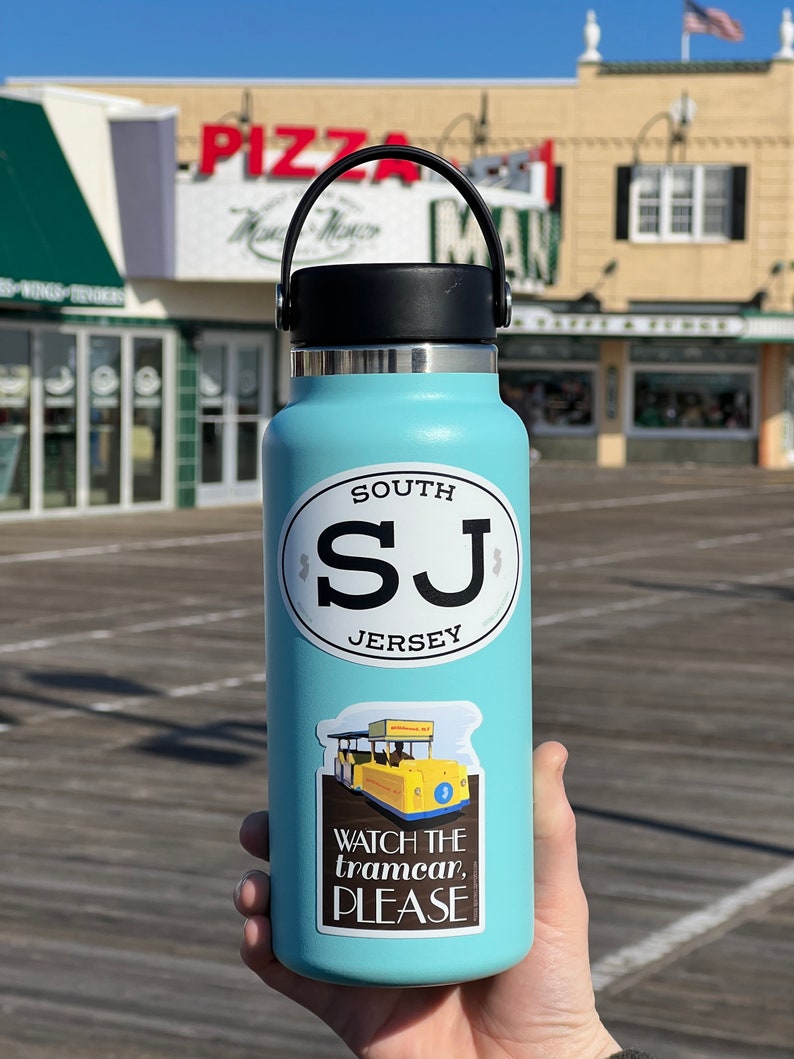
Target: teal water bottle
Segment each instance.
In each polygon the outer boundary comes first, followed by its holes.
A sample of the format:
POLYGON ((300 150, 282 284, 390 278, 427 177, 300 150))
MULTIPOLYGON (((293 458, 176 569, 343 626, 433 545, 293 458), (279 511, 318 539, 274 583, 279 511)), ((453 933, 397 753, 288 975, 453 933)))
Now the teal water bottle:
POLYGON ((291 398, 266 431, 263 452, 268 754, 274 951, 283 964, 310 977, 335 982, 405 986, 451 983, 492 975, 520 961, 532 944, 531 685, 528 438, 521 420, 499 400, 495 331, 509 322, 510 296, 499 238, 486 205, 469 180, 445 160, 416 148, 383 146, 353 153, 321 174, 301 199, 285 239, 277 322, 292 338, 291 398), (445 176, 468 203, 483 231, 492 265, 422 264, 329 265, 290 271, 298 234, 320 193, 345 170, 382 157, 413 160, 445 176))

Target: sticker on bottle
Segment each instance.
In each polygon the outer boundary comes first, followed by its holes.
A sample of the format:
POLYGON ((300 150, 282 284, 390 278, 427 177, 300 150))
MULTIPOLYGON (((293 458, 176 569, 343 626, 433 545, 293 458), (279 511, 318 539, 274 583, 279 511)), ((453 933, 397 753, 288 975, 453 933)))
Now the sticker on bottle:
POLYGON ((279 542, 279 578, 282 595, 292 621, 311 643, 338 658, 378 667, 411 667, 436 665, 466 656, 489 644, 506 625, 515 607, 521 579, 522 550, 518 520, 506 496, 492 483, 468 471, 443 465, 402 463, 366 467, 327 478, 303 494, 287 514, 279 542))
POLYGON ((482 720, 480 710, 470 701, 416 703, 374 702, 356 704, 317 726, 317 736, 324 748, 323 766, 317 771, 317 930, 322 933, 363 937, 428 937, 479 933, 484 929, 483 816, 484 777, 470 739, 482 720))

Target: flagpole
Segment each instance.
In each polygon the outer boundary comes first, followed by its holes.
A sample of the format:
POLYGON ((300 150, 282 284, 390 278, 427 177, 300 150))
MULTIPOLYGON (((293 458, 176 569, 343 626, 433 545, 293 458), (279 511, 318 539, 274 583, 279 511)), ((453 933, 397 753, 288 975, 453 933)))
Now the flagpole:
POLYGON ((681 62, 689 62, 690 58, 689 42, 690 38, 690 34, 684 31, 681 38, 681 62))

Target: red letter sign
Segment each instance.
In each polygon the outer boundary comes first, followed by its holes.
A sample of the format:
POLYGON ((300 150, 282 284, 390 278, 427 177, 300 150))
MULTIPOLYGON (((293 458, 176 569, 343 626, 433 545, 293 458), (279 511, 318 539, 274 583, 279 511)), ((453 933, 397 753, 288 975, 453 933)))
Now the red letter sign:
POLYGON ((276 135, 291 138, 293 142, 271 168, 271 176, 294 178, 313 178, 316 174, 316 168, 309 166, 298 166, 292 164, 297 155, 316 138, 316 129, 308 127, 277 126, 275 130, 276 135))
POLYGON ((262 176, 264 172, 264 127, 260 125, 251 125, 249 133, 248 150, 248 172, 249 176, 262 176))
POLYGON ((235 154, 241 148, 243 141, 242 133, 237 127, 217 124, 203 126, 199 173, 206 175, 214 174, 216 161, 220 158, 227 158, 235 154))
MULTIPOLYGON (((410 184, 420 180, 420 174, 417 164, 406 160, 383 159, 378 164, 373 177, 373 183, 377 183, 392 176, 396 176, 406 184, 410 184)), ((385 140, 385 144, 396 145, 408 145, 409 141, 403 133, 389 133, 385 140)))
MULTIPOLYGON (((335 128, 328 128, 326 132, 326 139, 342 139, 345 143, 328 163, 329 167, 344 157, 359 149, 365 142, 367 138, 366 130, 335 128)), ((339 179, 358 182, 366 178, 366 171, 360 167, 341 174, 339 179)))

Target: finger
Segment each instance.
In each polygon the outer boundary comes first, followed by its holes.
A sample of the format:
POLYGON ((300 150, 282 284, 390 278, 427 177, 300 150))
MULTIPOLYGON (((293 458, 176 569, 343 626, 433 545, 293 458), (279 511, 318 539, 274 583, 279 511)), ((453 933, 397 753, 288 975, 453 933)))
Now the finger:
POLYGON ((247 852, 260 859, 269 860, 269 815, 266 810, 252 813, 244 819, 240 827, 239 836, 240 843, 247 852))
POLYGON ((269 910, 270 898, 270 880, 268 875, 259 871, 251 871, 242 877, 235 890, 234 897, 234 903, 237 910, 240 914, 247 917, 266 914, 269 910))
POLYGON ((586 1049, 573 1046, 565 1054, 608 1056, 616 1054, 621 1049, 601 1023, 595 1007, 588 948, 588 905, 579 875, 575 817, 564 788, 563 775, 568 756, 566 747, 551 741, 538 747, 533 756, 534 772, 533 786, 535 801, 535 886, 536 906, 535 939, 530 957, 545 963, 547 995, 562 998, 568 1012, 567 1025, 569 1029, 578 1026, 579 1041, 586 1049))
POLYGON ((561 743, 552 741, 541 744, 533 753, 533 788, 535 836, 541 840, 552 839, 570 824, 572 815, 563 786, 563 776, 568 757, 568 751, 561 743))
POLYGON ((534 775, 533 779, 535 840, 535 883, 538 916, 547 910, 558 916, 562 909, 573 915, 587 914, 579 875, 575 818, 564 788, 563 775, 568 756, 566 748, 558 742, 549 742, 538 747, 533 755, 534 775))
POLYGON ((282 965, 272 951, 271 922, 266 916, 252 916, 245 924, 241 949, 242 961, 269 986, 310 1011, 333 1027, 344 1007, 340 1002, 344 994, 350 992, 347 988, 305 978, 282 965))

